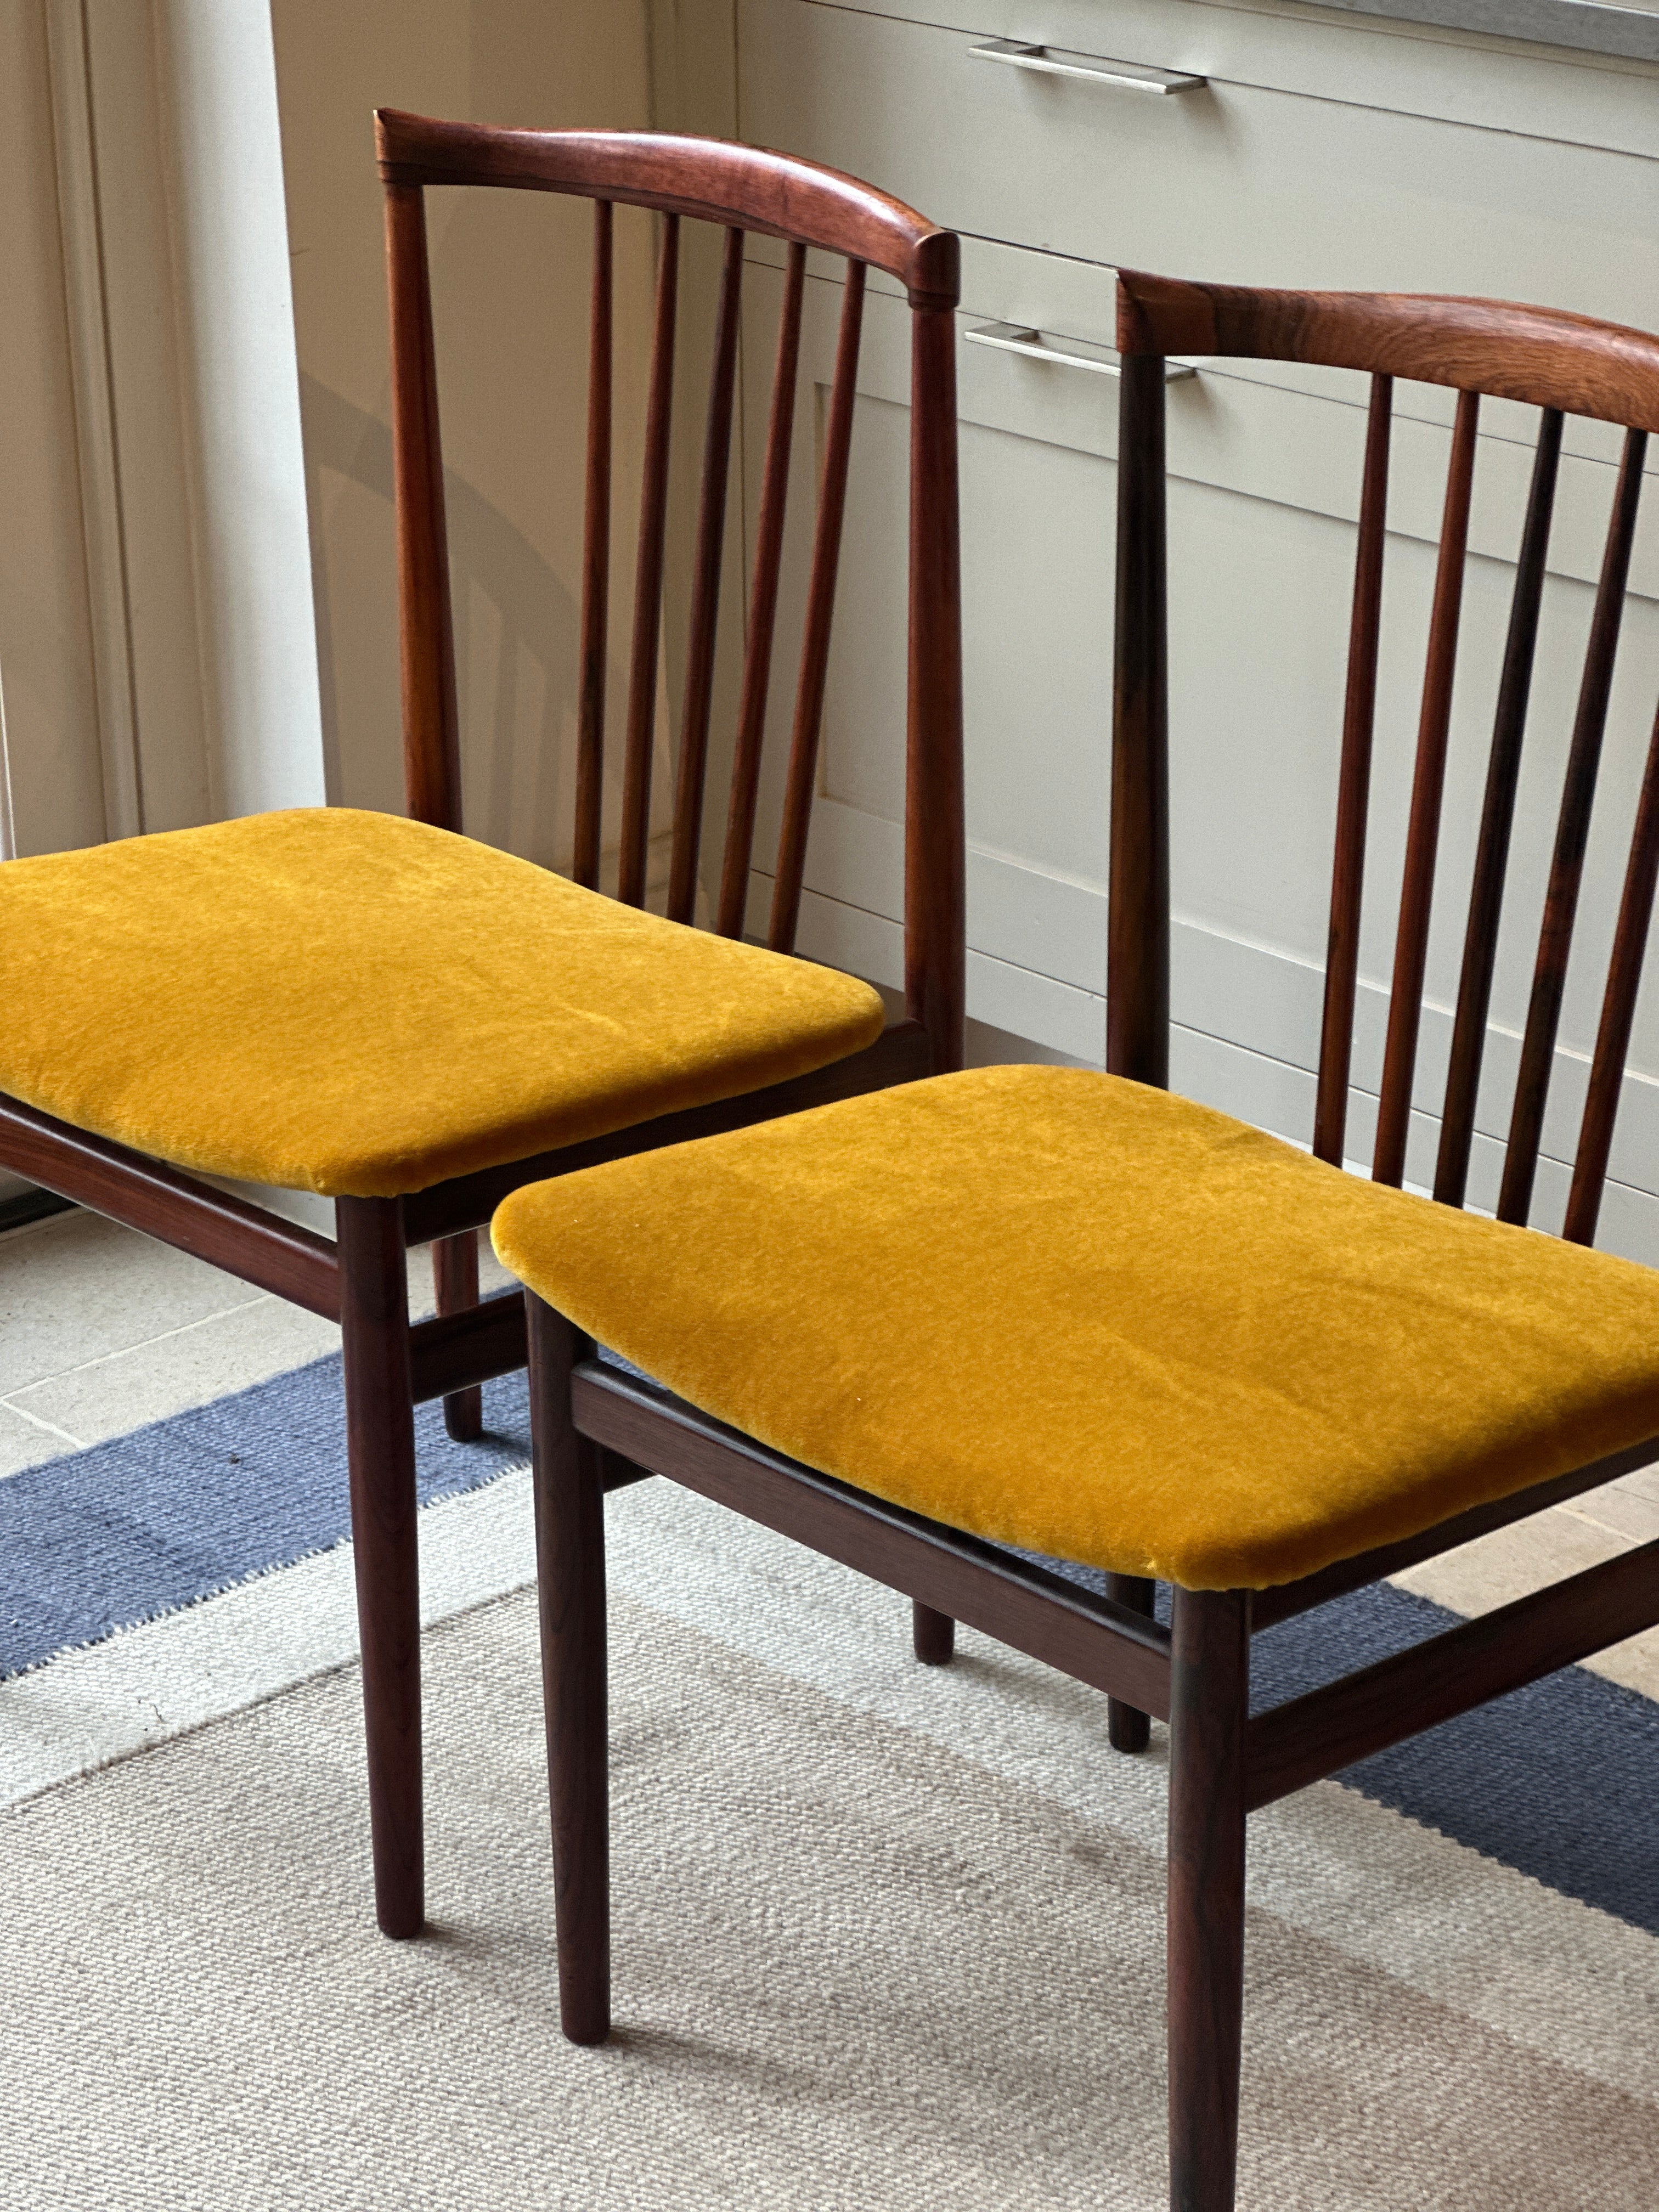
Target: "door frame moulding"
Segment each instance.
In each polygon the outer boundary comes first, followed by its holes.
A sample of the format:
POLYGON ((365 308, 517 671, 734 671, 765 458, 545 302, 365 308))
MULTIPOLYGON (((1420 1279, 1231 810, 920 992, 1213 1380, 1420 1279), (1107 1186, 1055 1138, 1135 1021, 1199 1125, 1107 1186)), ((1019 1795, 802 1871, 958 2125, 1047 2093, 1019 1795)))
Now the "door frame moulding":
POLYGON ((93 97, 84 0, 46 0, 46 15, 66 316, 69 332, 100 752, 102 765, 106 835, 113 839, 138 834, 144 825, 137 720, 131 617, 105 278, 103 228, 94 132, 93 97))

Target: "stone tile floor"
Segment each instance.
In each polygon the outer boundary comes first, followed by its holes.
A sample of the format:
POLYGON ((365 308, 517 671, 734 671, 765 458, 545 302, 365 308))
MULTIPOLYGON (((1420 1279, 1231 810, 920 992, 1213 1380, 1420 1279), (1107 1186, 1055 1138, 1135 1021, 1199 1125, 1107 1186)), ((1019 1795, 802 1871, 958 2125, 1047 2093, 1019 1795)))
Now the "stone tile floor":
MULTIPOLYGON (((78 1210, 0 1234, 0 1478, 229 1393, 324 1355, 338 1346, 338 1329, 195 1259, 78 1210)), ((1402 1585, 1463 1613, 1477 1613, 1659 1535, 1659 1467, 1633 1474, 1400 1577, 1402 1585)), ((1659 1699, 1659 1627, 1589 1662, 1597 1670, 1659 1699)), ((416 1314, 431 1311, 430 1268, 425 1252, 410 1254, 410 1304, 416 1314)), ((511 1285, 483 1241, 480 1266, 486 1293, 511 1285)))

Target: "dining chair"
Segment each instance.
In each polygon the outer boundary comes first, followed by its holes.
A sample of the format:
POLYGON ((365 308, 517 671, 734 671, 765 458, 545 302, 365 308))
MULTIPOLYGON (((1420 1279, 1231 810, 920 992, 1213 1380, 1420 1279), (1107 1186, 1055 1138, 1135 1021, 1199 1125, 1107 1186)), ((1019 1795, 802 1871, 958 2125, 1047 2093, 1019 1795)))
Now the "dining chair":
POLYGON ((414 1406, 441 1396, 453 1435, 479 1433, 479 1384, 526 1362, 524 1303, 516 1291, 478 1303, 477 1231, 514 1184, 958 1064, 963 969, 959 601, 953 333, 957 240, 856 179, 790 157, 709 140, 644 133, 497 130, 381 111, 376 118, 388 246, 407 818, 337 808, 284 811, 4 865, 0 889, 0 1164, 341 1324, 377 1915, 388 1936, 412 1936, 424 1923, 414 1406), (427 185, 544 190, 594 204, 574 882, 464 837, 434 334, 422 204, 427 185), (904 287, 912 331, 905 1016, 890 1025, 867 984, 793 957, 823 706, 867 269, 904 287), (715 927, 694 926, 746 233, 788 242, 715 927), (665 549, 681 223, 719 224, 726 240, 698 515, 665 919, 643 910, 665 549), (846 258, 847 275, 823 448, 766 945, 744 943, 777 603, 808 249, 846 258), (613 209, 660 212, 623 768, 618 898, 599 894, 611 523, 613 209), (322 1193, 335 1202, 333 1242, 203 1177, 322 1193), (405 1250, 434 1244, 438 1314, 410 1326, 405 1250))
POLYGON ((563 2027, 578 2042, 602 2039, 610 2020, 602 1452, 614 1450, 1097 1687, 1115 1703, 1115 1741, 1144 1743, 1147 1715, 1170 1723, 1168 1966, 1170 2204, 1215 2212, 1235 2203, 1249 1813, 1659 1621, 1659 1544, 1649 1543, 1254 1716, 1249 1704, 1252 1634, 1659 1458, 1659 1275, 1591 1249, 1659 865, 1659 722, 1647 757, 1562 1238, 1526 1227, 1649 432, 1659 428, 1659 339, 1565 313, 1478 300, 1252 290, 1123 274, 1118 295, 1121 377, 1106 1073, 1038 1066, 962 1072, 518 1190, 495 1218, 495 1249, 528 1287, 541 1609, 563 2027), (1370 376, 1312 1152, 1168 1092, 1169 895, 1164 372, 1169 355, 1322 364, 1370 376), (1565 414, 1625 425, 1565 776, 1497 1219, 1462 1206, 1565 414), (1402 1188, 1481 393, 1540 409, 1475 860, 1434 1198, 1402 1188), (1456 390, 1407 844, 1371 1177, 1343 1170, 1377 670, 1394 379, 1456 390), (1106 1570, 1105 1594, 1075 1586, 1029 1554, 1106 1570), (595 1364, 595 1338, 657 1380, 595 1364), (1170 1626, 1153 1616, 1157 1580, 1173 1584, 1170 1626))

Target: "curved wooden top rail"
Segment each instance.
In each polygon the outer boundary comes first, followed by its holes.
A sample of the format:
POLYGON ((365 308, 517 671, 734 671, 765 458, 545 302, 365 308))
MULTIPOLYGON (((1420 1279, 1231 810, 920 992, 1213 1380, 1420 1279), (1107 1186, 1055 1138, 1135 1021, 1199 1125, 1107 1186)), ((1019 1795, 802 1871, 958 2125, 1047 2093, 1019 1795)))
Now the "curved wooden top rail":
POLYGON ((1123 353, 1219 356, 1313 362, 1471 390, 1650 431, 1659 431, 1659 338, 1637 330, 1561 311, 1502 301, 1437 295, 1295 291, 1202 284, 1122 270, 1118 281, 1118 343, 1123 353))
POLYGON ((955 307, 959 295, 959 241, 912 209, 848 175, 790 155, 714 139, 633 131, 547 131, 447 122, 383 108, 376 112, 377 147, 382 178, 392 185, 483 185, 564 192, 656 209, 811 246, 878 267, 904 283, 915 307, 955 307))

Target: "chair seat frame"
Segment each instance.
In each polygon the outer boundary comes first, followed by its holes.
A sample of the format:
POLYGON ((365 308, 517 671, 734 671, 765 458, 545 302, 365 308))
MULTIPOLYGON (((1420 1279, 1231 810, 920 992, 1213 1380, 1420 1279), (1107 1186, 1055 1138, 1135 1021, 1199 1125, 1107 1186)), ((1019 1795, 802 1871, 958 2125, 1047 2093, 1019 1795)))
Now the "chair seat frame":
POLYGON ((393 1197, 338 1197, 333 1241, 196 1176, 9 1097, 0 1097, 0 1166, 341 1325, 348 1454, 366 1724, 376 1919, 388 1936, 412 1937, 426 1924, 414 1406, 441 1397, 450 1433, 465 1441, 482 1431, 481 1384, 526 1364, 525 1304, 516 1293, 479 1302, 477 1231, 517 1186, 945 1071, 962 1063, 964 963, 961 683, 954 343, 957 240, 890 197, 822 166, 737 144, 647 132, 506 131, 380 111, 375 126, 386 210, 406 793, 413 818, 461 830, 459 743, 423 188, 432 185, 533 190, 588 198, 595 210, 577 782, 576 880, 598 889, 611 527, 612 210, 618 204, 662 214, 623 805, 621 897, 642 906, 675 337, 678 225, 684 216, 724 225, 726 249, 699 520, 691 658, 676 799, 670 919, 693 920, 744 233, 787 240, 790 264, 722 886, 720 934, 743 934, 770 661, 802 295, 808 247, 847 256, 848 270, 817 522, 769 947, 793 952, 824 690, 867 264, 902 281, 911 314, 913 361, 904 887, 905 1013, 868 1047, 806 1075, 393 1197), (437 1316, 410 1323, 405 1255, 432 1245, 437 1316))
MULTIPOLYGON (((1227 2212, 1235 2204, 1243 2022, 1246 1822, 1249 1812, 1659 1623, 1659 1542, 1647 1543, 1266 1711, 1249 1710, 1252 1635, 1659 1460, 1659 1437, 1273 1589, 1173 1590, 1170 1629, 1155 1621, 1151 1581, 1109 1576, 1105 1595, 787 1460, 647 1382, 604 1365, 570 1322, 527 1292, 544 1665, 563 2028, 577 2042, 601 2039, 610 2021, 603 1496, 616 1462, 670 1478, 910 1596, 918 1607, 918 1656, 942 1660, 951 1645, 920 1624, 958 1618, 1107 1694, 1112 1746, 1143 1749, 1152 1716, 1170 1723, 1168 1914, 1170 2198, 1174 2212, 1227 2212)), ((1478 386, 1546 410, 1502 693, 1460 1008, 1483 1028, 1562 409, 1625 422, 1629 431, 1591 641, 1528 1029, 1530 1056, 1547 1066, 1589 802, 1582 764, 1599 745, 1644 432, 1659 427, 1659 340, 1565 315, 1482 301, 1267 292, 1192 285, 1123 272, 1118 298, 1122 364, 1107 1059, 1112 1073, 1168 1086, 1170 916, 1164 415, 1167 355, 1237 355, 1367 368, 1374 376, 1345 728, 1316 1152, 1341 1163, 1376 670, 1391 376, 1453 385, 1460 393, 1432 629, 1375 1177, 1401 1182, 1449 700, 1478 386)), ((1659 720, 1656 721, 1565 1233, 1590 1241, 1659 862, 1659 720)), ((1446 1115, 1442 1200, 1461 1205, 1479 1046, 1461 1048, 1446 1115)), ((1499 1218, 1524 1220, 1543 1094, 1524 1071, 1499 1218)))

